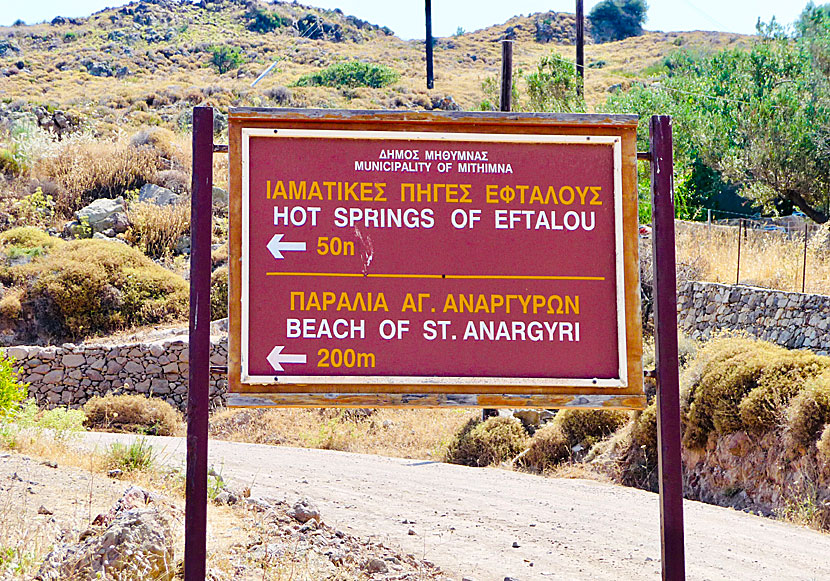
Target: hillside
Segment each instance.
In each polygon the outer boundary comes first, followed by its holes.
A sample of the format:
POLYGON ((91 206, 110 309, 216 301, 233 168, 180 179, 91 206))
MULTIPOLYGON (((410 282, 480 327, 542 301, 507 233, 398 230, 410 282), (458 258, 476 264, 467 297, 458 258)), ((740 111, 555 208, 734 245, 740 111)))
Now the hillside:
MULTIPOLYGON (((482 81, 498 74, 500 55, 499 38, 515 38, 515 67, 527 70, 552 50, 565 58, 573 59, 573 14, 547 13, 515 17, 505 23, 473 32, 437 40, 435 51, 435 91, 425 90, 423 42, 401 40, 388 29, 341 13, 285 2, 264 5, 234 0, 203 1, 198 4, 168 0, 142 0, 117 9, 108 9, 82 19, 55 18, 51 23, 0 28, 0 99, 8 111, 36 104, 65 111, 78 120, 93 119, 102 124, 99 129, 147 125, 183 126, 182 112, 194 105, 207 102, 224 109, 231 105, 360 108, 430 107, 449 94, 461 109, 478 109, 484 97, 482 81), (347 59, 386 64, 401 74, 398 81, 383 89, 339 89, 292 86, 301 76, 347 59), (213 47, 238 47, 241 64, 222 73, 210 64, 213 47), (252 90, 251 83, 270 63, 279 59, 277 68, 252 90), (271 17, 257 20, 256 11, 271 17)), ((640 37, 586 47, 586 95, 590 109, 603 105, 609 87, 629 83, 678 47, 717 48, 743 41, 741 35, 704 32, 665 33, 650 32, 640 37)))

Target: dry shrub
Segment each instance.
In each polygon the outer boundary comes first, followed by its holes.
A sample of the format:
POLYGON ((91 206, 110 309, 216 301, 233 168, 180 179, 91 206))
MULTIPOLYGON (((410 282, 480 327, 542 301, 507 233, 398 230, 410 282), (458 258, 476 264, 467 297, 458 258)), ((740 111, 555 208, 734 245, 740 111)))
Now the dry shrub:
POLYGON ((125 234, 125 240, 138 248, 148 256, 159 259, 168 257, 174 254, 181 238, 189 234, 190 228, 190 206, 186 203, 181 203, 162 206, 141 202, 135 202, 129 205, 127 213, 131 226, 125 234))
POLYGON ((169 436, 175 435, 181 431, 183 416, 165 400, 139 395, 108 395, 103 397, 95 396, 82 407, 86 417, 84 424, 89 429, 116 432, 139 433, 148 435, 169 436))
POLYGON ((79 139, 75 140, 69 139, 56 146, 54 154, 41 157, 33 163, 32 175, 38 178, 51 180, 61 186, 60 194, 55 199, 55 212, 65 217, 95 199, 103 197, 110 198, 118 197, 128 190, 139 188, 153 178, 159 170, 164 169, 160 155, 154 149, 133 147, 121 141, 111 142, 101 142, 79 139))
POLYGON ((217 268, 228 262, 229 252, 228 243, 224 242, 217 248, 211 252, 211 262, 213 268, 217 268))
POLYGON ((223 266, 214 270, 211 276, 211 290, 210 294, 211 306, 211 320, 216 320, 224 318, 228 316, 228 266, 223 266))
POLYGON ((522 466, 529 468, 538 472, 545 472, 572 457, 572 451, 561 427, 554 422, 550 422, 538 430, 537 430, 532 439, 528 449, 521 459, 522 466))
POLYGON ((806 351, 791 351, 766 342, 732 334, 725 334, 711 341, 703 348, 690 369, 690 382, 684 404, 686 424, 683 443, 690 448, 699 448, 705 445, 710 433, 727 434, 743 429, 761 431, 774 427, 783 420, 783 415, 790 399, 801 390, 806 380, 819 374, 830 367, 830 358, 818 356, 806 351))
POLYGON ((528 436, 520 421, 514 418, 494 417, 482 422, 476 419, 469 420, 450 444, 445 457, 446 462, 471 466, 487 466, 511 460, 527 448, 528 436))
POLYGON ((644 451, 647 459, 653 462, 654 467, 656 467, 658 452, 657 417, 657 410, 656 403, 652 403, 641 412, 635 419, 632 426, 631 434, 634 446, 644 451))
POLYGON ((53 338, 78 338, 100 333, 105 333, 129 326, 147 325, 184 319, 188 312, 188 287, 183 278, 162 268, 137 250, 116 242, 86 239, 67 242, 56 247, 47 255, 37 258, 28 264, 9 268, 0 273, 1 281, 26 290, 25 309, 42 322, 44 331, 50 332, 53 338))
POLYGON ((825 426, 825 427, 817 443, 817 447, 820 458, 826 463, 830 463, 830 424, 825 426))
POLYGON ((24 294, 21 289, 10 289, 4 293, 0 299, 0 315, 8 319, 15 319, 19 318, 23 311, 21 300, 24 294))
POLYGON ((830 419, 830 374, 825 373, 820 376, 808 381, 804 390, 793 398, 787 410, 787 417, 786 430, 788 437, 792 438, 800 445, 807 446, 815 442, 830 419))
POLYGON ((552 421, 535 433, 528 450, 521 460, 523 465, 538 471, 543 472, 572 457, 575 451, 587 451, 600 440, 610 435, 628 422, 630 416, 627 412, 612 410, 589 410, 568 409, 559 411, 552 421))
POLYGON ((187 168, 189 161, 189 154, 181 144, 179 136, 172 131, 162 127, 143 128, 131 138, 130 143, 133 147, 140 150, 144 149, 148 149, 169 162, 169 167, 187 168))

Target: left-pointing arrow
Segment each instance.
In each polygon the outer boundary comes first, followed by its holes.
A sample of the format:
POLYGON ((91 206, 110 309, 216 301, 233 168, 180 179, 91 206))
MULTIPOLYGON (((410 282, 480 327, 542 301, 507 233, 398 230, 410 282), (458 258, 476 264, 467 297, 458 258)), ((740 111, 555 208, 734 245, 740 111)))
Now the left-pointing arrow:
POLYGON ((283 354, 282 352, 285 346, 275 346, 266 358, 275 371, 285 371, 281 364, 285 363, 296 364, 303 364, 307 363, 307 356, 304 354, 283 354))
POLYGON ((306 251, 306 242, 283 242, 282 239, 284 235, 282 234, 275 234, 266 246, 275 259, 283 259, 284 257, 281 251, 306 251))

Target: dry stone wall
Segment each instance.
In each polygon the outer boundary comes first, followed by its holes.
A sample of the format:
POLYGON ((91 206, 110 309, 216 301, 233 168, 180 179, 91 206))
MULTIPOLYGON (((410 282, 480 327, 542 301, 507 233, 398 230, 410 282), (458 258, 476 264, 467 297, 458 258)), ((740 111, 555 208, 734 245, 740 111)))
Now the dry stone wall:
MULTIPOLYGON (((92 397, 109 394, 138 393, 162 398, 182 411, 186 409, 189 360, 187 337, 178 336, 154 342, 117 345, 106 345, 18 346, 5 348, 5 352, 16 359, 21 378, 29 384, 29 395, 45 408, 60 405, 82 405, 92 397)), ((211 374, 210 387, 211 406, 223 405, 227 388, 227 376, 211 374)), ((211 365, 227 365, 227 336, 213 336, 211 340, 211 365)))
MULTIPOLYGON (((180 334, 157 340, 117 345, 94 344, 51 346, 8 346, 5 351, 16 358, 23 379, 30 383, 29 394, 42 406, 81 405, 95 395, 139 393, 161 397, 182 411, 186 408, 189 362, 187 336, 180 334)), ((791 348, 807 348, 824 355, 830 354, 830 296, 782 292, 751 287, 698 282, 684 282, 678 290, 678 319, 680 328, 694 339, 708 339, 716 331, 726 329, 744 330, 759 338, 791 348)), ((227 366, 227 334, 223 332, 212 337, 211 365, 227 366)), ((211 405, 224 405, 227 388, 227 376, 212 374, 210 389, 211 405)))
POLYGON ((774 291, 753 287, 700 282, 685 282, 680 285, 678 296, 678 322, 681 329, 693 339, 708 339, 717 331, 726 329, 743 330, 756 337, 792 349, 809 349, 821 355, 830 355, 830 296, 774 291))

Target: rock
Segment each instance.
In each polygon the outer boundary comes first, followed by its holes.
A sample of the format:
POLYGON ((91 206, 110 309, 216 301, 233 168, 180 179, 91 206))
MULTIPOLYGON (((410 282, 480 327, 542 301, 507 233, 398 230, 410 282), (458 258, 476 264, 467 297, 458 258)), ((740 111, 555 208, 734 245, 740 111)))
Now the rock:
POLYGON ((177 241, 175 251, 179 254, 189 254, 191 246, 191 236, 181 236, 177 241))
POLYGON ((139 192, 139 201, 152 204, 159 206, 172 205, 178 203, 180 196, 168 189, 157 185, 148 183, 143 186, 139 192))
POLYGON ((217 494, 213 501, 216 505, 231 505, 235 504, 239 502, 239 497, 233 493, 227 490, 223 490, 217 494))
POLYGON ((516 541, 515 540, 512 544, 512 548, 519 548, 520 546, 518 542, 516 541))
POLYGON ((294 504, 287 514, 296 520, 301 523, 305 523, 312 519, 320 522, 321 518, 319 510, 307 499, 301 499, 294 504))
POLYGON ((212 190, 212 204, 214 208, 224 208, 228 207, 229 201, 229 193, 225 190, 221 188, 214 186, 212 190))
POLYGON ((458 111, 462 109, 454 100, 453 96, 446 96, 442 98, 432 98, 432 105, 433 109, 438 109, 448 111, 458 111))
POLYGON ((383 560, 376 558, 372 558, 365 564, 365 570, 369 573, 387 573, 388 568, 387 564, 383 560))
POLYGON ((126 231, 126 227, 129 223, 126 216, 126 211, 123 198, 119 198, 113 199, 109 199, 103 198, 95 200, 90 204, 74 213, 76 220, 81 224, 87 223, 91 228, 93 233, 100 233, 112 227, 115 231, 126 231))
POLYGON ((259 512, 265 512, 272 509, 272 504, 262 499, 256 498, 245 498, 245 505, 249 508, 255 510, 259 512))
POLYGON ((78 543, 60 545, 47 555, 35 579, 41 581, 54 581, 72 578, 84 579, 107 578, 129 581, 137 581, 147 579, 172 580, 176 573, 173 526, 181 517, 173 506, 159 497, 135 487, 130 487, 107 514, 96 517, 92 527, 82 534, 78 543))
POLYGON ((112 478, 116 478, 121 476, 124 472, 120 469, 112 469, 107 472, 108 476, 112 478))
POLYGON ((78 367, 86 363, 86 359, 84 355, 78 354, 65 354, 62 359, 61 362, 64 367, 69 367, 71 368, 78 367))
POLYGON ((109 64, 101 62, 91 62, 86 65, 87 71, 90 75, 98 77, 113 77, 113 72, 111 67, 109 64))
POLYGON ((41 505, 38 509, 38 514, 43 515, 53 515, 54 513, 53 511, 47 508, 43 505, 41 505))
POLYGON ((555 417, 555 413, 544 409, 521 409, 513 411, 512 415, 520 420, 524 426, 540 427, 545 422, 555 417))

